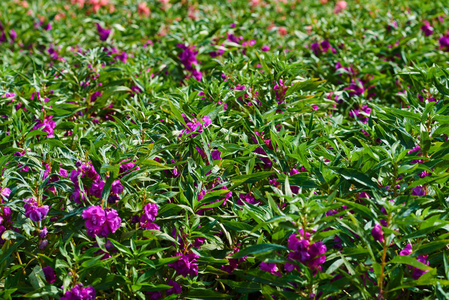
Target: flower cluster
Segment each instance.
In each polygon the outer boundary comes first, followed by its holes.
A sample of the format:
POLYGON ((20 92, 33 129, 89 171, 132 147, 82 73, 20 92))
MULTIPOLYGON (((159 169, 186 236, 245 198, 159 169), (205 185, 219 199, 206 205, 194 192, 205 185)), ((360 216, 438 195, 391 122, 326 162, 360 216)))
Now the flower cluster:
POLYGON ((160 228, 157 224, 153 223, 154 220, 157 215, 158 211, 159 208, 157 204, 153 204, 149 203, 144 208, 144 213, 140 218, 140 224, 142 228, 147 229, 160 230, 160 228))
POLYGON ((199 256, 192 252, 191 252, 187 254, 177 253, 176 256, 180 258, 176 261, 176 262, 168 264, 168 266, 176 270, 176 272, 186 278, 189 274, 192 277, 198 275, 198 267, 197 260, 199 256))
POLYGON ((25 202, 24 206, 25 212, 25 216, 35 222, 36 222, 40 221, 44 219, 48 213, 49 209, 49 205, 38 205, 37 201, 33 198, 28 198, 30 199, 24 199, 23 201, 25 202))
POLYGON ((64 296, 59 299, 62 300, 95 300, 96 293, 94 288, 89 286, 87 287, 83 287, 83 285, 79 283, 73 287, 70 291, 66 291, 64 296))
POLYGON ((86 192, 95 197, 100 198, 105 184, 104 180, 102 180, 100 175, 98 174, 93 166, 91 160, 86 163, 79 161, 75 164, 78 168, 71 171, 70 178, 74 186, 74 190, 70 198, 73 202, 80 203, 86 199, 86 192), (90 187, 85 184, 86 181, 81 181, 79 180, 85 178, 92 183, 90 187), (80 189, 82 185, 83 189, 80 189))
POLYGON ((208 127, 212 124, 210 117, 208 116, 203 116, 202 118, 202 122, 198 121, 196 118, 191 122, 187 122, 186 126, 187 128, 182 130, 180 134, 179 133, 179 137, 191 134, 190 136, 193 137, 197 136, 198 134, 203 132, 203 129, 208 127))
POLYGON ((47 116, 42 120, 44 121, 38 120, 37 119, 37 123, 33 128, 33 130, 40 130, 48 133, 47 137, 49 138, 53 138, 54 136, 54 128, 56 127, 56 123, 52 120, 53 116, 49 115, 51 116, 47 116))
POLYGON ((110 233, 114 233, 121 225, 121 219, 118 215, 117 210, 107 208, 103 209, 99 206, 92 206, 83 211, 82 216, 85 220, 85 225, 87 229, 87 234, 92 237, 98 235, 103 237, 107 237, 110 233))
MULTIPOLYGON (((426 273, 430 271, 427 270, 422 270, 418 268, 413 267, 409 265, 408 266, 411 270, 412 268, 412 278, 416 280, 426 273)), ((411 244, 407 244, 405 248, 400 251, 400 255, 407 256, 411 255, 413 251, 412 246, 411 244)), ((429 266, 429 262, 427 260, 427 255, 419 255, 416 259, 417 261, 429 266)))
POLYGON ((101 41, 106 41, 108 38, 112 30, 104 28, 98 23, 96 23, 97 32, 98 32, 101 41))
POLYGON ((324 255, 328 249, 326 247, 321 240, 311 244, 310 241, 311 234, 307 232, 304 234, 304 229, 299 229, 299 236, 295 234, 290 235, 288 242, 289 249, 293 251, 288 254, 288 258, 292 263, 286 263, 284 269, 288 272, 292 272, 295 268, 299 271, 300 270, 298 265, 296 265, 296 261, 297 261, 309 267, 313 271, 314 275, 321 270, 321 266, 326 260, 326 255, 324 255))
POLYGON ((329 41, 325 40, 319 43, 317 42, 315 42, 310 45, 310 49, 314 52, 314 54, 318 56, 322 54, 323 53, 327 52, 330 50, 333 54, 337 53, 337 50, 330 45, 329 41))
POLYGON ((356 118, 361 122, 366 124, 368 122, 369 116, 371 112, 371 108, 366 105, 362 105, 362 106, 350 111, 348 115, 352 118, 356 118))
MULTIPOLYGON (((247 257, 245 256, 241 258, 226 258, 228 259, 228 263, 227 265, 223 265, 221 266, 221 270, 228 272, 230 274, 232 274, 233 271, 239 267, 239 265, 245 261, 246 261, 247 257)), ((236 246, 232 252, 228 255, 230 256, 240 251, 240 247, 238 246, 236 246)))
POLYGON ((198 64, 197 57, 198 51, 195 51, 195 46, 186 46, 183 44, 178 44, 177 47, 182 49, 183 51, 179 53, 179 55, 178 56, 181 62, 184 66, 187 71, 191 72, 193 78, 194 78, 199 81, 201 81, 202 75, 201 71, 198 70, 195 66, 199 65, 198 64))

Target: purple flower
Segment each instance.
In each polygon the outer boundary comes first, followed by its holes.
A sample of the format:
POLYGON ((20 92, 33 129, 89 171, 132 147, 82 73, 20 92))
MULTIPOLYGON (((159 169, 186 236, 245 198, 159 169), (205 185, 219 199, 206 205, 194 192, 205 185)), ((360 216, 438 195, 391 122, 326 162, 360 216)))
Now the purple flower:
POLYGON ((25 216, 35 222, 37 222, 44 219, 46 216, 49 210, 49 206, 47 205, 37 206, 37 201, 33 198, 29 198, 31 199, 24 199, 23 201, 25 202, 24 206, 25 212, 25 216))
MULTIPOLYGON (((348 93, 350 97, 356 96, 354 95, 360 96, 365 92, 365 88, 362 82, 358 79, 354 80, 356 81, 352 80, 354 81, 347 87, 342 90, 348 90, 348 93)), ((358 111, 357 112, 358 114, 358 111)))
POLYGON ((82 215, 83 219, 86 219, 85 224, 87 230, 87 234, 92 237, 96 235, 107 237, 110 233, 114 233, 120 226, 121 222, 121 219, 118 215, 117 211, 113 209, 108 209, 103 210, 100 206, 92 206, 87 209, 83 211, 82 215))
POLYGON ((445 52, 449 52, 449 36, 443 36, 439 39, 440 49, 443 50, 445 52))
POLYGON ((128 162, 120 165, 119 176, 121 177, 131 172, 131 170, 136 171, 136 170, 140 170, 140 167, 136 166, 135 165, 133 162, 128 162))
POLYGON ((39 236, 42 240, 43 239, 47 236, 48 232, 47 228, 45 226, 41 231, 40 229, 39 236))
POLYGON ((314 53, 314 54, 318 56, 321 52, 321 49, 319 43, 315 42, 316 43, 312 43, 310 46, 310 48, 314 53))
POLYGON ((405 248, 401 250, 399 254, 403 256, 407 256, 411 254, 412 252, 412 246, 409 242, 409 244, 407 244, 405 248))
POLYGON ((93 236, 99 233, 102 227, 106 220, 106 218, 105 211, 99 206, 92 206, 87 209, 83 211, 82 215, 83 219, 86 219, 85 224, 87 231, 88 235, 93 236))
POLYGON ((157 204, 153 204, 149 203, 144 208, 144 213, 141 217, 140 220, 140 224, 143 228, 148 229, 156 230, 160 230, 160 228, 157 224, 153 223, 152 223, 157 215, 158 211, 159 208, 157 204))
POLYGON ((262 46, 261 50, 265 52, 269 51, 270 49, 270 47, 266 45, 262 46))
POLYGON ((68 175, 67 170, 66 170, 62 168, 61 168, 59 172, 58 173, 59 175, 63 177, 67 177, 68 175))
MULTIPOLYGON (((423 154, 422 152, 414 153, 421 150, 420 146, 418 145, 416 145, 416 146, 411 149, 413 150, 409 150, 408 153, 409 154, 413 154, 415 156, 422 156, 423 154)), ((419 159, 421 160, 412 160, 411 164, 412 163, 423 163, 423 160, 419 159)))
POLYGON ((51 284, 56 281, 56 276, 53 268, 49 266, 47 266, 41 269, 43 270, 45 277, 46 281, 51 284))
POLYGON ((178 261, 174 262, 175 263, 168 264, 168 266, 173 268, 177 271, 176 272, 185 277, 189 275, 192 277, 197 275, 198 273, 198 267, 197 260, 198 256, 192 252, 191 253, 183 255, 181 254, 183 253, 177 253, 176 256, 180 257, 178 261))
MULTIPOLYGON (((415 268, 413 269, 413 273, 412 275, 413 279, 417 280, 418 279, 424 274, 430 271, 426 270, 421 270, 417 268, 415 268)), ((427 255, 420 255, 417 257, 417 261, 418 261, 428 266, 429 266, 429 262, 427 262, 427 255)))
POLYGON ((202 75, 201 71, 194 69, 192 72, 192 77, 198 81, 201 81, 202 77, 202 75))
POLYGON ((206 115, 207 116, 203 116, 202 119, 204 127, 206 127, 210 126, 212 122, 211 121, 210 117, 206 115))
POLYGON ((0 44, 6 41, 7 40, 5 32, 3 31, 1 35, 0 36, 0 44))
POLYGON ((332 48, 330 44, 327 40, 325 40, 320 43, 321 49, 324 51, 322 52, 326 52, 332 48))
POLYGON ((274 275, 279 276, 279 277, 283 275, 279 272, 277 265, 274 263, 268 263, 262 262, 260 265, 260 269, 263 271, 269 272, 274 275))
POLYGON ((14 29, 11 29, 10 32, 11 44, 14 43, 15 39, 17 38, 17 34, 14 29))
POLYGON ((101 91, 97 91, 93 93, 92 94, 90 98, 91 102, 95 102, 102 94, 102 92, 101 91))
POLYGON ((91 187, 89 191, 90 191, 90 194, 97 198, 101 198, 101 196, 103 189, 105 185, 105 182, 102 180, 98 180, 100 181, 93 182, 91 187))
POLYGON ((122 190, 124 189, 122 184, 121 184, 120 180, 115 180, 112 184, 111 188, 111 192, 114 194, 120 194, 124 191, 122 190))
POLYGON ((99 35, 100 35, 100 40, 102 41, 106 41, 108 38, 110 34, 111 30, 103 28, 99 23, 96 23, 96 27, 99 35))
POLYGON ((193 65, 197 65, 198 64, 196 56, 198 53, 198 51, 194 51, 195 46, 193 46, 189 47, 182 44, 178 44, 177 46, 182 49, 185 50, 178 55, 178 56, 181 62, 188 71, 193 71, 193 65))
POLYGON ((423 20, 424 25, 421 26, 421 30, 422 30, 425 36, 429 36, 433 34, 433 29, 429 23, 429 22, 425 20, 424 22, 423 20))
POLYGON ((167 284, 172 286, 173 288, 166 290, 166 295, 169 296, 169 295, 176 294, 180 295, 182 293, 182 289, 181 285, 176 282, 172 280, 170 280, 167 284))
POLYGON ((94 288, 92 287, 82 287, 83 285, 79 283, 69 291, 66 291, 65 295, 64 296, 59 299, 61 300, 95 300, 96 293, 94 288))
POLYGON ((149 203, 144 208, 144 212, 145 212, 144 216, 145 216, 147 220, 154 221, 156 216, 157 216, 158 211, 158 207, 159 208, 157 204, 153 204, 149 203))
POLYGON ((157 300, 161 298, 162 296, 162 294, 161 293, 157 291, 152 291, 154 292, 147 292, 148 298, 148 299, 153 300, 157 300))
POLYGON ((299 237, 295 234, 290 235, 289 240, 289 249, 293 251, 288 254, 288 258, 292 263, 286 263, 284 268, 286 272, 290 272, 294 270, 299 268, 295 263, 296 260, 309 267, 313 272, 314 277, 318 271, 321 271, 321 266, 326 260, 325 254, 328 248, 320 241, 310 244, 310 233, 306 233, 304 236, 304 232, 301 228, 299 231, 299 237))
POLYGON ((53 116, 52 115, 50 116, 46 116, 43 121, 38 120, 36 125, 33 128, 33 130, 40 130, 48 133, 47 137, 49 138, 53 138, 54 136, 53 131, 56 126, 56 123, 52 120, 53 116))
POLYGON ((240 194, 238 199, 237 202, 238 205, 244 205, 244 202, 249 203, 253 205, 261 204, 260 203, 260 201, 256 200, 254 196, 251 194, 240 194))
POLYGON ((423 188, 421 187, 423 186, 416 186, 418 187, 414 187, 412 191, 412 195, 420 197, 425 195, 425 192, 423 188))
POLYGON ((384 241, 383 236, 383 232, 380 224, 376 224, 372 230, 371 233, 375 241, 383 242, 384 241))
POLYGON ((118 215, 117 211, 113 209, 107 209, 109 208, 105 209, 105 214, 106 218, 101 230, 100 233, 101 236, 106 237, 111 233, 113 233, 120 227, 121 223, 121 219, 118 215))
POLYGON ((0 187, 0 195, 5 196, 3 197, 9 198, 11 191, 9 188, 6 188, 0 187))

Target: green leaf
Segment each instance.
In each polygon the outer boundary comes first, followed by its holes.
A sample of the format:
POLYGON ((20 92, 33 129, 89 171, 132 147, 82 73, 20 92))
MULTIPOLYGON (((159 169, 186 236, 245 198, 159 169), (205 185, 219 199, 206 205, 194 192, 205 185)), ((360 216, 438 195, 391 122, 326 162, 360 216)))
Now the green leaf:
POLYGON ((254 245, 246 248, 238 252, 231 256, 233 258, 241 258, 245 256, 252 255, 256 256, 270 252, 284 250, 288 250, 288 248, 284 246, 280 245, 272 244, 261 244, 259 245, 254 245))

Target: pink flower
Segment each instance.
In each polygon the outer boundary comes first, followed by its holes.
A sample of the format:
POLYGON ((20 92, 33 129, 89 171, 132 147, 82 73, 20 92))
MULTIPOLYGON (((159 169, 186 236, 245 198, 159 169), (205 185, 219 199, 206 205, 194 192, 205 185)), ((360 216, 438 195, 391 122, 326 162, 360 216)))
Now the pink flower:
POLYGON ((407 244, 405 248, 401 250, 399 254, 403 256, 407 256, 411 254, 412 252, 412 246, 409 242, 409 244, 407 244))
POLYGON ((375 241, 383 242, 384 241, 382 228, 380 224, 376 224, 372 230, 371 232, 373 237, 375 241))
POLYGON ((262 271, 266 271, 269 272, 274 275, 281 277, 282 275, 279 271, 279 270, 276 264, 274 263, 267 263, 263 262, 260 264, 260 268, 262 271))
POLYGON ((37 202, 34 198, 29 198, 31 199, 24 199, 25 205, 24 203, 25 215, 26 217, 31 219, 32 221, 37 222, 43 220, 46 216, 49 210, 49 206, 47 205, 43 205, 39 206, 38 207, 37 202))
POLYGON ((347 5, 347 2, 345 1, 338 1, 335 6, 333 11, 335 15, 336 14, 337 14, 341 12, 345 9, 346 9, 347 5))
POLYGON ((87 209, 83 211, 82 215, 83 219, 86 219, 85 224, 87 231, 88 235, 93 236, 97 235, 100 231, 102 227, 106 220, 106 218, 105 211, 99 206, 92 206, 87 209))
POLYGON ((143 3, 138 4, 138 6, 137 10, 140 16, 141 15, 148 17, 149 16, 151 11, 150 10, 147 6, 147 3, 145 2, 141 2, 143 3))
POLYGON ((56 123, 52 120, 53 116, 46 116, 43 121, 38 120, 38 122, 33 128, 33 130, 40 130, 48 133, 47 137, 49 138, 53 138, 54 136, 54 135, 53 131, 56 126, 56 123))

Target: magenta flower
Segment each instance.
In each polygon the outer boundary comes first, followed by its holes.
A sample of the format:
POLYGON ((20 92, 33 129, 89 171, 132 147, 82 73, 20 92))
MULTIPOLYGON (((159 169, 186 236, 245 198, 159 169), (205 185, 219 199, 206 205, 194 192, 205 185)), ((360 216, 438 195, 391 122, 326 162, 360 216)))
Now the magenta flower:
MULTIPOLYGON (((415 268, 413 269, 413 273, 412 275, 413 279, 417 280, 418 279, 423 275, 428 272, 430 271, 426 270, 421 270, 417 268, 415 268)), ((429 262, 427 260, 428 255, 420 255, 417 257, 417 261, 418 261, 429 266, 429 262)))
POLYGON ((168 266, 175 269, 177 273, 178 273, 184 277, 188 277, 186 276, 189 275, 192 277, 198 275, 198 269, 197 258, 200 258, 195 253, 191 252, 191 253, 183 255, 181 254, 183 253, 177 253, 176 256, 180 257, 178 261, 174 262, 175 263, 168 264, 168 266))
POLYGON ((32 130, 40 130, 48 133, 47 137, 49 138, 53 138, 55 136, 54 135, 53 131, 56 126, 56 123, 52 120, 53 116, 52 115, 50 116, 46 116, 43 121, 38 120, 36 125, 34 126, 32 130))
POLYGON ((378 241, 382 243, 384 241, 382 228, 380 224, 376 224, 372 230, 371 232, 373 237, 375 241, 378 241))
POLYGON ((0 187, 0 195, 5 196, 3 197, 9 198, 11 191, 9 188, 6 188, 0 187))
POLYGON ((310 233, 303 234, 305 233, 301 228, 299 231, 299 237, 295 234, 290 235, 289 240, 289 248, 292 252, 288 253, 288 258, 292 263, 286 263, 284 269, 288 272, 292 272, 295 268, 299 271, 299 267, 295 263, 296 260, 309 267, 313 272, 314 277, 321 270, 321 266, 326 260, 325 254, 328 248, 320 241, 310 244, 310 233))
POLYGON ((117 211, 113 209, 108 209, 108 207, 105 211, 106 220, 105 221, 100 232, 100 236, 107 237, 110 233, 114 233, 120 227, 121 223, 121 219, 118 215, 117 211))
POLYGON ((64 296, 59 299, 61 300, 95 300, 96 293, 94 288, 92 287, 83 287, 83 285, 79 283, 69 291, 66 291, 65 295, 64 296))
POLYGON ((423 188, 421 187, 423 186, 416 186, 418 187, 414 187, 412 191, 412 195, 420 197, 425 195, 425 192, 423 188))
POLYGON ((157 215, 158 211, 159 208, 157 204, 153 204, 149 203, 144 208, 144 214, 142 215, 140 219, 140 226, 146 229, 156 230, 160 230, 160 228, 157 224, 153 223, 154 220, 157 215))
POLYGON ((399 254, 403 256, 407 256, 411 254, 412 252, 412 246, 409 242, 409 244, 407 244, 405 248, 401 250, 399 254))
POLYGON ((182 289, 181 285, 176 282, 172 280, 170 280, 167 284, 172 286, 173 287, 165 291, 167 296, 174 294, 178 294, 178 295, 182 294, 182 289))
POLYGON ((33 198, 29 198, 31 199, 24 199, 23 201, 25 202, 24 206, 25 212, 25 216, 35 222, 37 222, 43 220, 46 216, 49 210, 49 206, 45 205, 37 206, 37 201, 33 198))
POLYGON ((12 30, 11 28, 10 33, 11 44, 13 44, 16 38, 17 38, 17 34, 13 28, 12 30))
POLYGON ((439 40, 440 47, 439 48, 445 52, 449 52, 449 36, 442 36, 439 40))
POLYGON ((187 128, 182 130, 179 136, 180 137, 184 135, 186 135, 190 133, 195 133, 190 136, 194 137, 203 132, 203 128, 210 126, 212 122, 211 121, 210 117, 206 116, 202 116, 202 123, 195 118, 193 122, 189 122, 186 124, 187 128))
MULTIPOLYGON (((140 170, 140 167, 136 166, 133 162, 128 162, 120 165, 119 176, 122 177, 127 174, 131 172, 131 171, 135 171, 140 170)), ((125 162, 124 160, 123 162, 125 162)))
POLYGON ((144 212, 145 212, 144 216, 145 216, 147 220, 154 221, 156 216, 157 216, 158 211, 158 207, 159 208, 157 204, 153 204, 149 203, 144 208, 144 212))
POLYGON ((83 211, 82 215, 83 219, 86 219, 85 224, 87 231, 88 235, 93 236, 97 235, 100 231, 102 227, 106 220, 106 218, 105 211, 99 206, 92 206, 87 209, 83 211))
POLYGON ((356 80, 352 80, 354 81, 347 87, 342 90, 348 90, 348 93, 350 97, 356 96, 360 96, 365 92, 365 88, 362 81, 361 80, 357 78, 356 80))
POLYGON ((274 275, 281 277, 282 275, 279 271, 279 270, 276 264, 274 263, 268 263, 262 262, 260 265, 260 269, 263 271, 269 272, 274 275))
POLYGON ((53 268, 49 266, 45 266, 47 267, 43 267, 42 269, 44 273, 46 281, 51 284, 56 281, 56 276, 53 268))
POLYGON ((106 41, 108 38, 110 34, 111 30, 104 28, 98 23, 96 23, 96 25, 97 31, 100 36, 100 40, 102 41, 106 41))
POLYGON ((195 47, 196 46, 193 46, 189 47, 182 44, 181 44, 176 45, 180 48, 184 50, 184 51, 179 54, 178 56, 181 62, 188 71, 193 71, 193 66, 198 64, 198 62, 196 56, 198 53, 198 51, 194 51, 195 47))
POLYGON ((240 193, 239 198, 236 203, 239 205, 244 205, 244 202, 249 203, 253 205, 254 205, 260 204, 260 201, 255 199, 255 197, 251 194, 241 194, 240 193))
POLYGON ((115 180, 112 184, 111 189, 111 193, 116 194, 120 194, 123 192, 123 188, 124 189, 122 184, 121 184, 120 180, 115 180))
POLYGON ((99 235, 103 237, 107 237, 110 233, 114 233, 120 226, 121 220, 116 210, 107 208, 104 210, 99 206, 92 206, 87 209, 83 211, 82 215, 83 219, 86 219, 85 224, 87 230, 87 234, 92 237, 99 235))
POLYGON ((177 47, 181 48, 183 50, 178 56, 180 60, 181 64, 183 64, 186 70, 192 73, 192 75, 197 81, 201 81, 202 75, 202 73, 194 67, 199 64, 198 63, 196 56, 198 53, 198 51, 195 51, 195 46, 186 46, 182 44, 178 44, 177 47))
POLYGON ((429 22, 425 20, 424 22, 423 20, 424 25, 421 26, 421 29, 425 36, 429 36, 433 34, 433 29, 429 22))
POLYGON ((89 191, 91 195, 92 195, 97 198, 101 198, 101 196, 103 189, 105 185, 105 184, 104 180, 98 180, 100 181, 93 182, 91 187, 89 191))
POLYGON ((366 115, 370 115, 371 111, 371 108, 368 107, 368 105, 362 105, 362 106, 356 109, 349 112, 349 116, 352 118, 356 118, 363 123, 365 123, 366 124, 368 120, 368 116, 366 115))

